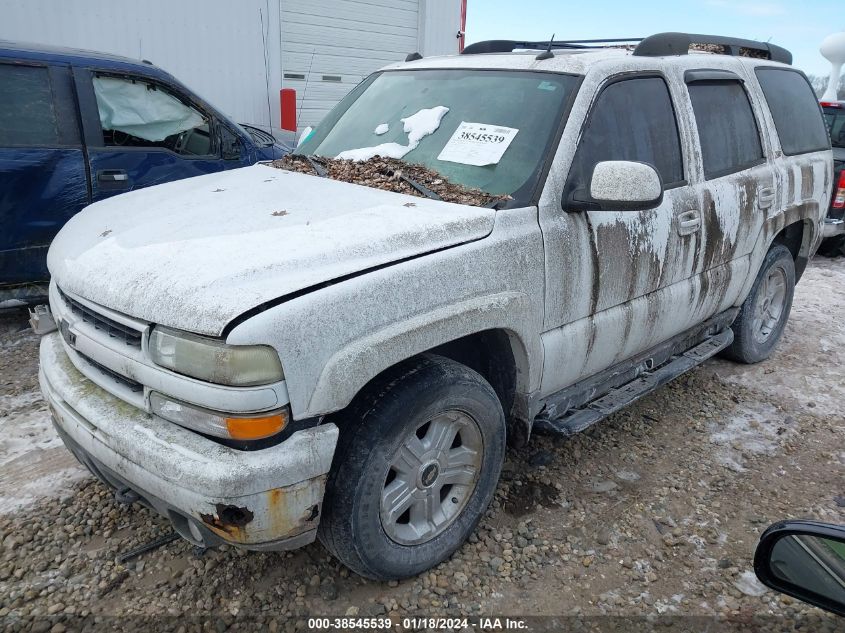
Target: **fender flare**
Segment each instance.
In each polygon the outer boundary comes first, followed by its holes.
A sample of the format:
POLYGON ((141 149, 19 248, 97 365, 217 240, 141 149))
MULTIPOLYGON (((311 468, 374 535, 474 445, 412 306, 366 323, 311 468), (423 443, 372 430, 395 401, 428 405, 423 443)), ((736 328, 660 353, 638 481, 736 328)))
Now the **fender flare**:
POLYGON ((516 365, 517 392, 528 393, 539 386, 542 367, 542 345, 539 336, 529 337, 525 325, 531 323, 531 314, 535 311, 527 294, 513 292, 505 292, 472 298, 445 306, 375 331, 352 342, 331 356, 317 381, 304 416, 322 415, 345 408, 360 390, 381 372, 409 358, 456 339, 487 330, 501 329, 507 332, 516 365))
POLYGON ((785 227, 798 222, 803 222, 803 235, 798 257, 799 262, 796 262, 796 273, 798 274, 798 264, 802 259, 805 266, 821 242, 821 230, 817 223, 812 220, 818 215, 819 205, 814 200, 790 207, 782 213, 768 219, 761 228, 752 255, 750 269, 754 275, 749 274, 748 278, 742 288, 735 305, 740 306, 746 299, 759 273, 760 267, 775 238, 785 227))

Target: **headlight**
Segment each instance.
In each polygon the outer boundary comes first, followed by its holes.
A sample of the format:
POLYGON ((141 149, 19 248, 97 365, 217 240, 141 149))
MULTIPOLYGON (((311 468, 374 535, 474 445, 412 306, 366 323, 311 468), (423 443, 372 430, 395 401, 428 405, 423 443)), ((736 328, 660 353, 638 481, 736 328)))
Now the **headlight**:
POLYGON ((152 410, 155 414, 174 423, 207 435, 236 440, 257 440, 272 436, 282 431, 290 420, 287 408, 282 411, 252 416, 226 414, 207 410, 174 400, 153 391, 150 395, 150 402, 152 410))
POLYGON ((218 340, 183 332, 178 332, 166 328, 156 327, 150 336, 149 349, 153 362, 172 371, 212 383, 231 386, 251 386, 268 384, 280 381, 284 376, 278 355, 272 347, 259 345, 232 346, 218 340))

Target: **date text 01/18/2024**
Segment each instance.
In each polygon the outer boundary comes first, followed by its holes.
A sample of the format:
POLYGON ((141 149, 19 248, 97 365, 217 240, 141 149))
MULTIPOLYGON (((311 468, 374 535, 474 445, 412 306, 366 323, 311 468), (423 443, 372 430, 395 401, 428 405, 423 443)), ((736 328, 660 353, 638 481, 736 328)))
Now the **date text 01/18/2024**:
POLYGON ((527 630, 527 624, 524 620, 516 618, 482 617, 474 621, 464 618, 412 617, 406 617, 396 621, 390 617, 367 618, 353 617, 341 618, 309 618, 308 623, 309 630, 388 630, 400 625, 402 631, 455 630, 463 630, 470 626, 485 631, 527 630))

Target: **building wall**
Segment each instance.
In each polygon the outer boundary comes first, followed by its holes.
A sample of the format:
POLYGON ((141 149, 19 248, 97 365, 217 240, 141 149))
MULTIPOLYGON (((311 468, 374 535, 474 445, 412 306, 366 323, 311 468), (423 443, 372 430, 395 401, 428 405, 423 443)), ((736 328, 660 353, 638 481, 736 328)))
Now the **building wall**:
POLYGON ((278 123, 278 91, 281 86, 281 61, 278 32, 279 14, 277 0, 240 0, 237 4, 220 0, 146 0, 135 2, 124 0, 78 0, 63 2, 48 0, 0 0, 0 39, 56 45, 108 52, 138 59, 147 59, 168 71, 205 99, 239 122, 266 124, 271 114, 278 123), (261 22, 263 18, 268 51, 266 69, 261 22))
POLYGON ((96 50, 149 60, 174 75, 202 97, 239 122, 279 126, 279 91, 283 86, 297 89, 299 126, 314 125, 340 99, 363 78, 383 65, 404 59, 408 53, 418 51, 425 55, 457 53, 461 0, 240 0, 236 3, 224 0, 79 0, 60 2, 53 0, 0 0, 0 39, 96 50))

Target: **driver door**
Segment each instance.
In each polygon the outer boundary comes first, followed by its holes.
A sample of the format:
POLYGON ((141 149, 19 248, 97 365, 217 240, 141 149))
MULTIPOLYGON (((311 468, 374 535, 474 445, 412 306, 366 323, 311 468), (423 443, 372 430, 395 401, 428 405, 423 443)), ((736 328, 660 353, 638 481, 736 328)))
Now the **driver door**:
POLYGON ((562 206, 540 213, 547 256, 547 301, 543 393, 550 394, 645 350, 687 328, 691 310, 694 253, 701 238, 697 197, 685 176, 686 159, 672 97, 666 80, 657 73, 636 73, 613 78, 598 90, 581 133, 564 189, 562 206), (631 211, 594 208, 576 209, 571 200, 587 200, 594 167, 598 162, 619 160, 643 162, 655 168, 661 178, 664 191, 663 202, 649 210, 631 211))
POLYGON ((140 76, 117 76, 77 69, 77 83, 88 152, 90 182, 93 201, 131 190, 214 172, 243 165, 239 159, 224 160, 221 155, 217 127, 213 117, 194 105, 185 97, 159 83, 140 76))

